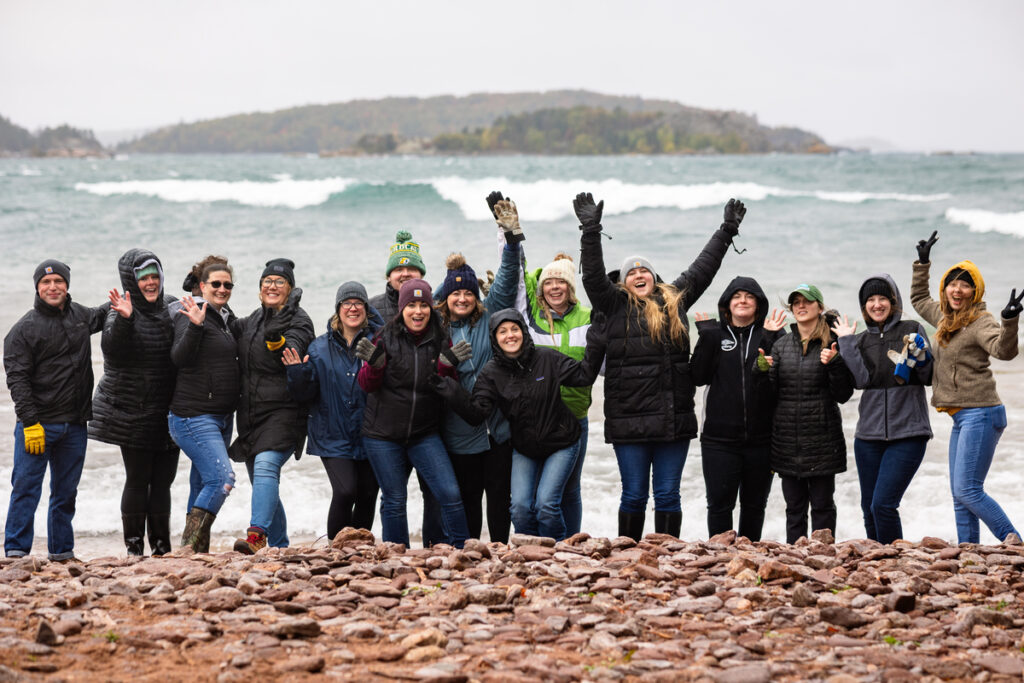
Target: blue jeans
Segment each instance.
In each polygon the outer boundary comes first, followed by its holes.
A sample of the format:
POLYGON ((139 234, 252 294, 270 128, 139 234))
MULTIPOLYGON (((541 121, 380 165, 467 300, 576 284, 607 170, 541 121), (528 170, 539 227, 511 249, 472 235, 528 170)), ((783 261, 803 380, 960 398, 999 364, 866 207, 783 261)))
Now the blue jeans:
POLYGON ((468 537, 468 528, 456 478, 442 440, 438 434, 431 434, 406 445, 390 441, 364 437, 363 443, 381 490, 380 511, 383 541, 410 545, 406 509, 408 480, 411 466, 421 475, 440 504, 442 526, 446 542, 460 548, 468 537))
POLYGON ((925 455, 928 437, 922 436, 889 441, 855 439, 854 448, 861 493, 861 504, 867 538, 887 544, 904 537, 898 509, 903 496, 925 455))
POLYGON ((566 530, 566 537, 571 536, 581 531, 582 519, 582 501, 581 478, 588 440, 589 424, 587 416, 579 420, 582 431, 579 443, 579 451, 576 464, 573 469, 566 484, 561 504, 566 530))
POLYGON ((50 472, 50 491, 47 521, 47 544, 49 559, 57 561, 74 558, 74 536, 72 521, 75 513, 77 492, 86 455, 87 435, 86 425, 63 423, 43 424, 45 432, 45 449, 42 455, 29 454, 25 449, 23 425, 20 421, 15 424, 14 459, 11 480, 12 488, 5 528, 5 552, 8 557, 16 557, 30 554, 34 537, 34 517, 41 496, 42 484, 48 465, 50 472))
POLYGON ((619 511, 630 513, 645 513, 648 499, 649 482, 653 485, 654 509, 660 512, 681 512, 680 495, 680 481, 688 450, 690 439, 673 441, 632 444, 613 444, 622 483, 622 491, 619 511))
POLYGON ((232 416, 206 414, 193 417, 180 417, 170 412, 168 416, 168 424, 171 437, 191 461, 193 466, 190 475, 190 485, 192 489, 189 499, 189 510, 195 507, 217 514, 234 486, 235 478, 227 450, 232 431, 232 416))
POLYGON ((555 452, 542 460, 533 459, 513 450, 511 478, 511 510, 512 522, 517 533, 545 536, 560 540, 566 538, 566 525, 561 506, 567 483, 579 459, 579 440, 573 445, 555 452))
POLYGON ((1018 533, 997 502, 985 493, 983 485, 993 459, 996 446, 1007 424, 1005 409, 1003 405, 988 407, 962 409, 952 416, 954 424, 951 434, 949 448, 949 461, 950 479, 958 537, 958 542, 980 543, 979 519, 983 522, 1001 543, 1010 532, 1018 533))
POLYGON ((261 528, 267 535, 268 545, 272 547, 288 547, 287 522, 285 511, 279 497, 280 472, 283 466, 291 456, 292 452, 266 451, 257 454, 253 460, 246 463, 247 470, 252 487, 250 526, 261 528))

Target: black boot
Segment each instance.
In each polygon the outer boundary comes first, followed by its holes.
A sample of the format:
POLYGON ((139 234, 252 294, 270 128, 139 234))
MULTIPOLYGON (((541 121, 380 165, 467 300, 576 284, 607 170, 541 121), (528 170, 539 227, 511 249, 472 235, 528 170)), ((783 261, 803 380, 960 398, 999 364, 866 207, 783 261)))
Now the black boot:
POLYGON ((123 534, 124 540, 127 550, 128 556, 140 556, 144 555, 145 545, 146 513, 123 513, 122 518, 123 534))
POLYGON ((682 512, 669 512, 655 511, 655 515, 654 520, 656 533, 663 533, 678 538, 681 530, 682 512))
POLYGON ((147 518, 148 530, 148 538, 152 556, 159 556, 167 554, 172 551, 170 536, 169 524, 170 512, 165 513, 150 513, 147 518))
POLYGON ((638 542, 643 538, 643 531, 645 520, 645 512, 634 513, 626 512, 620 510, 618 514, 618 535, 629 537, 638 542))

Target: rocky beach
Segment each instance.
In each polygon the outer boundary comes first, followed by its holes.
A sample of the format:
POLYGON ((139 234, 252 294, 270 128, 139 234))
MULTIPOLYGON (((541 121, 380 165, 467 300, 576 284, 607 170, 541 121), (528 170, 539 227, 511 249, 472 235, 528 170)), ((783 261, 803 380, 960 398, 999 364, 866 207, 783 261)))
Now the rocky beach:
POLYGON ((304 679, 489 681, 674 680, 744 683, 778 681, 1020 680, 1024 671, 1023 546, 952 545, 935 537, 887 546, 863 539, 835 543, 827 530, 792 545, 751 541, 729 532, 698 543, 652 533, 643 540, 594 538, 582 533, 563 541, 518 535, 508 545, 471 540, 460 550, 445 546, 417 550, 378 541, 366 530, 344 529, 329 546, 263 550, 251 557, 236 553, 194 554, 188 548, 160 558, 111 557, 55 564, 36 557, 0 560, 0 680, 199 680, 304 679))

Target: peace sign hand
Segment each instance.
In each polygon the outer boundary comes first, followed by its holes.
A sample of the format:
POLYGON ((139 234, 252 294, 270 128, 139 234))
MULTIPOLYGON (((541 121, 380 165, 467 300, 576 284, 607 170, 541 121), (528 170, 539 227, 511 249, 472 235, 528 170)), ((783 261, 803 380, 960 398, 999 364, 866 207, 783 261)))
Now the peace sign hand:
POLYGON ((1024 289, 1021 290, 1021 294, 1017 296, 1017 289, 1012 289, 1009 300, 1001 315, 1004 319, 1009 320, 1018 316, 1024 309, 1024 305, 1022 305, 1022 300, 1024 300, 1024 289))

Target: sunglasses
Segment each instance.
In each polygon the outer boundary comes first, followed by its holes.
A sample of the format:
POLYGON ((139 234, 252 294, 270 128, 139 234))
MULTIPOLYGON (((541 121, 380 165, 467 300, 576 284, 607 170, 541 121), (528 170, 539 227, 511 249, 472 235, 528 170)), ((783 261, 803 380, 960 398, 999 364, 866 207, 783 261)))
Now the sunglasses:
POLYGON ((224 281, 214 280, 207 283, 211 288, 216 289, 223 288, 230 291, 234 288, 234 283, 230 281, 224 281))

